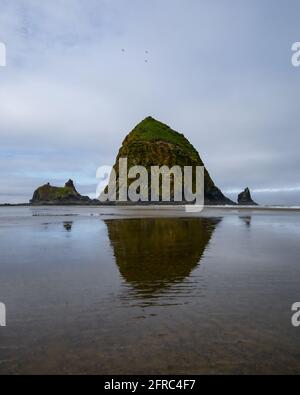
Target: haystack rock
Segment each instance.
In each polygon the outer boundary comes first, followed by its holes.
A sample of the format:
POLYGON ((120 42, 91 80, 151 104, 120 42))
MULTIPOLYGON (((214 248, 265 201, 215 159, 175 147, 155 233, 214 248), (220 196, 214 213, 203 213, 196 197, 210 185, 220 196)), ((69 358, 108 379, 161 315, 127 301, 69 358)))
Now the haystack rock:
MULTIPOLYGON (((119 171, 119 160, 123 158, 128 158, 128 169, 134 166, 144 166, 150 175, 151 166, 166 166, 171 169, 174 166, 179 166, 183 169, 185 165, 194 167, 199 166, 204 166, 199 154, 193 146, 184 136, 184 135, 173 130, 168 126, 149 116, 134 128, 125 139, 119 151, 114 168, 117 176, 117 189, 118 191, 119 171)), ((206 168, 204 181, 205 189, 205 204, 220 205, 234 205, 235 203, 228 199, 215 184, 206 168)), ((128 180, 128 186, 133 181, 128 180)), ((172 183, 171 185, 171 195, 172 193, 172 183)))

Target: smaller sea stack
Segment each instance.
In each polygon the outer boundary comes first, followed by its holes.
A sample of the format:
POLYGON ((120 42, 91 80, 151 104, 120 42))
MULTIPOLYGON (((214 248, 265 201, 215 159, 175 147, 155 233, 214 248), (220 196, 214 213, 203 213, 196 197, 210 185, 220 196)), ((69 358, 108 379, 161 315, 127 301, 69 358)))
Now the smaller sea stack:
POLYGON ((72 180, 69 180, 64 187, 60 187, 52 186, 48 183, 38 188, 34 193, 30 203, 34 205, 44 205, 79 204, 89 204, 93 202, 89 197, 85 196, 81 196, 77 191, 72 180))
POLYGON ((244 191, 239 194, 238 199, 238 203, 239 205, 248 206, 257 206, 258 204, 252 200, 251 193, 249 188, 246 188, 244 191))

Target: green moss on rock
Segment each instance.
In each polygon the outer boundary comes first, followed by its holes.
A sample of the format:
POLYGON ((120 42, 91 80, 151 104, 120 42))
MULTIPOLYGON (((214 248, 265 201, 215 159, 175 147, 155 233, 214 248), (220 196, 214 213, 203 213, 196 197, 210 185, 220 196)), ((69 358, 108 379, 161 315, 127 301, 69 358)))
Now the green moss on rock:
MULTIPOLYGON (((128 168, 135 166, 143 166, 147 168, 149 175, 151 166, 167 166, 171 168, 179 165, 182 169, 186 166, 205 166, 199 154, 193 145, 186 139, 184 135, 172 129, 167 125, 151 117, 147 117, 130 132, 125 139, 119 151, 114 168, 116 172, 118 182, 119 172, 118 165, 121 158, 128 158, 128 168)), ((220 190, 214 183, 205 167, 205 200, 206 204, 233 204, 233 202, 226 198, 220 190)), ((132 180, 127 181, 129 186, 132 180)))
POLYGON ((58 187, 50 185, 49 183, 40 187, 34 192, 32 200, 30 202, 33 204, 46 204, 52 203, 50 204, 69 203, 67 202, 74 203, 84 201, 88 201, 89 199, 88 197, 84 197, 79 194, 76 189, 72 180, 69 180, 64 187, 58 187))

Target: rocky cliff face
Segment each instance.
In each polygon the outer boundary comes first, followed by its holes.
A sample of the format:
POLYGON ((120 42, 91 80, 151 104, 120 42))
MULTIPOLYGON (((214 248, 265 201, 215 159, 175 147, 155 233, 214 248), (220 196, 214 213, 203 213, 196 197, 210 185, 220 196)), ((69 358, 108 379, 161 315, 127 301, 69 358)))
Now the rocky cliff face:
POLYGON ((246 188, 243 192, 239 194, 238 199, 238 204, 241 205, 257 206, 258 204, 253 201, 251 195, 251 193, 249 189, 250 188, 246 188))
MULTIPOLYGON (((173 130, 168 126, 150 117, 148 117, 135 127, 131 133, 126 137, 118 154, 114 168, 117 175, 117 183, 119 178, 118 168, 119 158, 128 158, 128 168, 135 166, 143 166, 147 168, 149 175, 151 166, 161 166, 165 165, 171 168, 174 166, 179 166, 183 169, 184 166, 204 166, 203 162, 200 157, 197 151, 189 141, 181 134, 173 130)), ((206 168, 205 169, 205 204, 235 204, 230 200, 224 196, 220 189, 215 185, 206 168)), ((132 180, 128 180, 129 186, 132 180)))
POLYGON ((77 191, 72 180, 69 180, 64 187, 60 187, 52 186, 49 183, 45 185, 40 187, 34 192, 32 200, 29 203, 37 205, 48 204, 87 204, 91 202, 90 197, 81 196, 77 191))

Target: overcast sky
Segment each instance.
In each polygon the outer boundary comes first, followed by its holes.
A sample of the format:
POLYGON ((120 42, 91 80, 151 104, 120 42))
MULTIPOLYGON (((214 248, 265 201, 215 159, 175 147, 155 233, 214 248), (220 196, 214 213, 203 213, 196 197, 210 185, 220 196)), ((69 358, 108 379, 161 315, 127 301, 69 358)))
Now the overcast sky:
POLYGON ((95 194, 97 181, 95 177, 97 166, 113 164, 121 143, 128 132, 146 116, 151 115, 184 134, 198 150, 216 184, 227 192, 237 192, 247 186, 256 191, 255 196, 260 202, 300 204, 300 132, 300 68, 293 67, 291 61, 293 43, 300 40, 300 1, 295 0, 158 0, 0 0, 0 39, 7 47, 7 67, 0 67, 0 202, 27 202, 36 187, 47 182, 60 185, 70 178, 74 179, 82 194, 95 194))

